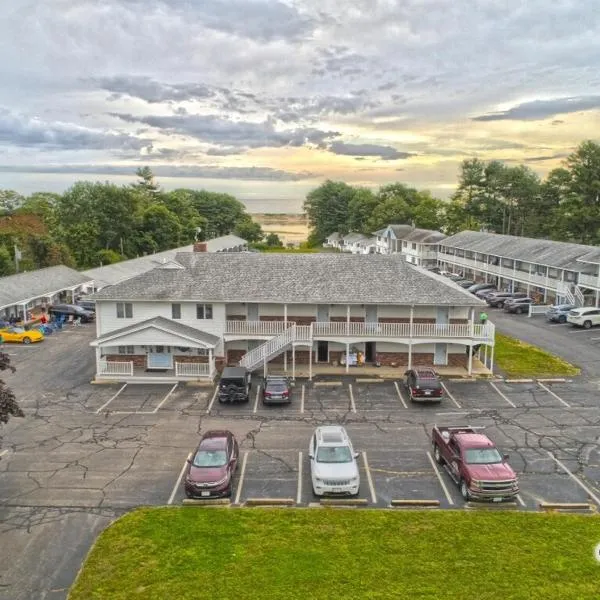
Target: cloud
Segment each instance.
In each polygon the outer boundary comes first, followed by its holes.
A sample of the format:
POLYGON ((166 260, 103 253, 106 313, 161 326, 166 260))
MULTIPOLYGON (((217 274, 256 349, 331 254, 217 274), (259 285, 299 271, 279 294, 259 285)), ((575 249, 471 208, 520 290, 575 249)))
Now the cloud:
POLYGON ((600 109, 600 96, 581 96, 579 97, 571 97, 559 98, 548 100, 537 100, 519 104, 507 110, 479 116, 472 118, 473 121, 523 120, 541 120, 558 115, 600 109))
MULTIPOLYGON (((196 165, 184 166, 162 165, 152 165, 153 174, 159 177, 185 178, 233 179, 263 181, 286 181, 290 182, 316 178, 320 175, 308 171, 292 172, 265 167, 223 167, 211 165, 196 165)), ((0 172, 4 173, 51 174, 111 175, 118 175, 133 176, 139 165, 95 165, 0 165, 0 172)))
POLYGON ((48 122, 38 118, 12 112, 4 108, 0 108, 0 144, 25 148, 39 148, 61 150, 140 150, 149 145, 151 141, 138 138, 128 134, 90 128, 71 123, 58 121, 48 122))
POLYGON ((370 144, 349 144, 337 141, 327 145, 327 149, 334 154, 359 157, 376 157, 382 160, 403 160, 416 155, 414 153, 402 152, 390 146, 370 144))
POLYGON ((303 127, 292 129, 277 130, 274 122, 271 118, 262 122, 238 121, 214 115, 205 115, 193 114, 160 116, 136 116, 131 114, 115 113, 109 113, 114 117, 130 123, 141 123, 156 128, 167 134, 179 134, 191 137, 207 143, 247 149, 271 147, 276 148, 287 147, 299 147, 309 144, 317 145, 340 135, 338 131, 325 131, 309 127, 303 127))

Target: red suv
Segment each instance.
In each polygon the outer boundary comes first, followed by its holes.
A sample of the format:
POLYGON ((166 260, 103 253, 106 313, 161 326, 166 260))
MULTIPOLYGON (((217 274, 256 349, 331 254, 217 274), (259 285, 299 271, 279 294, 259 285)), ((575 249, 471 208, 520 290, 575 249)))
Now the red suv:
POLYGON ((237 442, 233 434, 229 431, 208 431, 202 438, 194 453, 189 459, 184 481, 186 497, 191 498, 212 498, 229 497, 232 493, 232 483, 233 475, 237 467, 239 451, 237 442))
POLYGON ((443 395, 443 389, 439 377, 432 368, 415 368, 406 372, 406 383, 411 401, 420 401, 441 402, 443 395))

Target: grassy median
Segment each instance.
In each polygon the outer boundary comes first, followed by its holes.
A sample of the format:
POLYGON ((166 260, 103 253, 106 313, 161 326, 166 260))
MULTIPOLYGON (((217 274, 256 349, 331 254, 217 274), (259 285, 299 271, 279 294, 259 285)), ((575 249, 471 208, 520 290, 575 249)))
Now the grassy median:
POLYGON ((495 343, 495 362, 497 367, 506 377, 559 377, 574 376, 580 373, 579 368, 540 348, 514 338, 496 332, 495 343))
POLYGON ((600 541, 600 520, 597 516, 483 512, 477 513, 453 512, 317 509, 234 509, 183 507, 136 510, 119 520, 102 534, 90 554, 69 596, 70 600, 167 599, 187 600, 199 598, 315 600, 323 598, 465 600, 528 599, 597 600, 600 565, 594 558, 594 548, 600 541))

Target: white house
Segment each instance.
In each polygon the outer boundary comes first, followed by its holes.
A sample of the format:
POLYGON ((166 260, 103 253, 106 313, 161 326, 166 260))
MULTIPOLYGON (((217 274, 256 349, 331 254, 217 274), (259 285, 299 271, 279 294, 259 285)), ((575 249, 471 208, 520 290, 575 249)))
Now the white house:
POLYGON ((377 245, 378 253, 385 254, 403 254, 410 263, 427 268, 436 266, 439 244, 447 236, 438 231, 416 228, 413 224, 407 225, 390 224, 386 228, 373 233, 377 238, 377 245))
POLYGON ((363 254, 361 244, 362 244, 369 240, 369 238, 363 234, 354 232, 350 232, 342 237, 342 240, 340 246, 343 251, 352 253, 353 254, 363 254))
POLYGON ((332 232, 326 239, 323 245, 324 247, 340 249, 340 245, 342 240, 342 235, 338 232, 332 232))
POLYGON ((296 363, 341 365, 348 370, 346 357, 360 351, 367 363, 396 366, 400 369, 416 365, 462 365, 471 371, 472 357, 465 349, 482 343, 494 347, 494 324, 475 324, 475 317, 483 303, 445 278, 409 264, 400 256, 332 254, 193 253, 180 253, 173 262, 97 292, 93 297, 97 305, 97 337, 91 344, 96 350, 96 378, 126 381, 144 381, 158 371, 162 380, 171 381, 212 377, 223 365, 241 365, 251 370, 268 368, 269 363, 278 363, 294 377, 296 363))

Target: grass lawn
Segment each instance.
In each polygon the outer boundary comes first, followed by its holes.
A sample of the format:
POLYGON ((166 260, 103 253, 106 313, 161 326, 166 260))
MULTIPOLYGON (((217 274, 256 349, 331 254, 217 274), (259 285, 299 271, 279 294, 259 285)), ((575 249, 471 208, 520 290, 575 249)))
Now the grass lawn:
POLYGON ((548 600, 597 600, 600 596, 600 564, 594 558, 594 546, 600 542, 600 519, 594 516, 504 512, 397 512, 382 510, 297 509, 231 509, 190 507, 140 509, 120 519, 100 536, 68 597, 72 600, 116 599, 185 600, 201 598, 222 599, 350 600, 373 599, 497 600, 502 599, 548 600))
POLYGON ((495 361, 498 368, 508 377, 558 377, 579 375, 579 368, 540 348, 511 337, 496 333, 495 344, 495 361))

